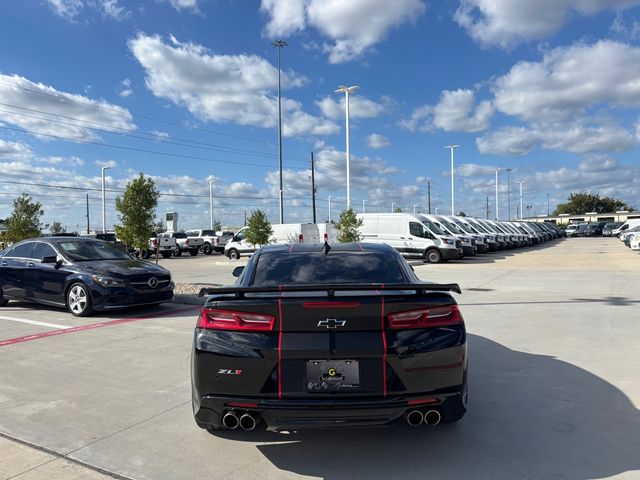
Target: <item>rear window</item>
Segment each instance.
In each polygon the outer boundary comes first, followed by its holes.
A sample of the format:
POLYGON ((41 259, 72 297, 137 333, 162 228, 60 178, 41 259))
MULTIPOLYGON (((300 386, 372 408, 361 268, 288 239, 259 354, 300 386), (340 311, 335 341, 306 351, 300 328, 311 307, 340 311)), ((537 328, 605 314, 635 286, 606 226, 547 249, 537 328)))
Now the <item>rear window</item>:
POLYGON ((187 238, 187 237, 186 233, 182 232, 177 232, 172 234, 173 238, 181 238, 179 239, 187 238))
POLYGON ((330 252, 327 256, 320 252, 266 252, 259 256, 253 281, 253 286, 270 286, 298 284, 386 283, 385 284, 402 283, 406 281, 397 260, 394 255, 377 252, 330 252))

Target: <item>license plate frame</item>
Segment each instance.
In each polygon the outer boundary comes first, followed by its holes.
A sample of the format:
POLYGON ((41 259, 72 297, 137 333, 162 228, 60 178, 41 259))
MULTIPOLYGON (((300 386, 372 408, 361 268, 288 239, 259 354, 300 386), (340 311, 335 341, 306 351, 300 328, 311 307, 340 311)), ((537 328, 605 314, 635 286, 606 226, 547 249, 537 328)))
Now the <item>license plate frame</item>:
POLYGON ((361 390, 359 361, 351 359, 329 360, 325 359, 323 360, 308 360, 306 363, 306 377, 305 382, 307 391, 313 393, 344 392, 353 392, 361 390))

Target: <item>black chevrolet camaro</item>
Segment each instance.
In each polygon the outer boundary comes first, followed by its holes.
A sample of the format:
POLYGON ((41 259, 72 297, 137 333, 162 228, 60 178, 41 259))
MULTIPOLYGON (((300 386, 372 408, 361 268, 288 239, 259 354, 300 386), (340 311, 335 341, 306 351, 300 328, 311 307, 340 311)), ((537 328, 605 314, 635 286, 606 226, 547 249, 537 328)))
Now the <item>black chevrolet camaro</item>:
POLYGON ((233 286, 202 290, 201 294, 209 295, 197 321, 192 352, 192 403, 196 423, 211 432, 222 429, 252 430, 263 421, 269 430, 288 430, 302 428, 381 425, 400 420, 415 426, 457 421, 465 415, 467 394, 467 351, 465 326, 456 302, 448 291, 461 292, 457 284, 434 284, 421 282, 398 252, 385 244, 355 244, 328 246, 303 244, 265 246, 254 254, 242 272, 239 266, 233 274, 240 277, 233 286))
POLYGON ((86 316, 97 310, 106 310, 139 305, 158 304, 173 299, 173 283, 169 272, 160 266, 134 259, 108 242, 87 238, 65 237, 51 237, 26 240, 18 243, 0 253, 0 306, 6 305, 9 300, 28 301, 67 308, 74 316, 86 316))

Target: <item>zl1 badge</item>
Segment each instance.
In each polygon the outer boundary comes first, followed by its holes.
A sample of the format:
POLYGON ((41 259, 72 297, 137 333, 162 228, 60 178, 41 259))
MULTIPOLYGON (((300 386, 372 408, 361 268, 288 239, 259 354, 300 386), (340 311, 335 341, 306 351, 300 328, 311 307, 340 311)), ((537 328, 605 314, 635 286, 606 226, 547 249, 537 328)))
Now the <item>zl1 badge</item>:
POLYGON ((218 375, 240 375, 242 374, 242 370, 226 369, 219 369, 218 371, 218 375))

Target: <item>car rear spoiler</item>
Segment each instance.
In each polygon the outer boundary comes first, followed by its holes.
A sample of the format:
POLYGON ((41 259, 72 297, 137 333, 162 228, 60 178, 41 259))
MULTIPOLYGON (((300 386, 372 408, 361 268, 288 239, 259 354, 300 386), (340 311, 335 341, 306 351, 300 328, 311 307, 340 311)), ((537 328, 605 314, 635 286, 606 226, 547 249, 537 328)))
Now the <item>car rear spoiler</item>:
POLYGON ((313 286, 287 285, 268 287, 234 287, 202 288, 199 293, 200 297, 207 295, 224 294, 234 294, 236 298, 243 298, 246 293, 272 293, 295 292, 308 292, 327 291, 328 297, 333 297, 336 291, 349 291, 353 290, 378 291, 413 291, 417 294, 423 294, 430 291, 451 291, 460 294, 462 293, 460 286, 455 283, 447 284, 425 283, 419 284, 337 284, 319 285, 313 286))

